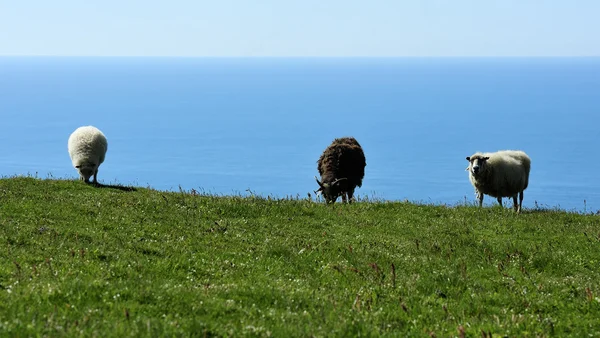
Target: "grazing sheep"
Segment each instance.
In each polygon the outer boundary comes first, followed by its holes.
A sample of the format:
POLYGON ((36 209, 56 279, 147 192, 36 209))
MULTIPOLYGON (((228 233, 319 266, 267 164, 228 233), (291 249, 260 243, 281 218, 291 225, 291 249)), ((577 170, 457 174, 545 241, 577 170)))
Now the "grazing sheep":
POLYGON ((346 137, 342 138, 336 138, 324 151, 317 162, 319 174, 322 176, 320 181, 315 175, 315 178, 320 187, 315 193, 321 191, 327 203, 334 203, 338 196, 342 196, 342 201, 351 203, 353 198, 353 194, 356 187, 361 187, 366 161, 363 150, 359 143, 353 137, 346 137))
POLYGON ((522 151, 505 150, 492 153, 476 153, 466 158, 469 163, 468 171, 471 184, 474 186, 480 207, 482 206, 483 199, 485 194, 496 197, 502 207, 502 197, 512 197, 515 211, 519 213, 521 211, 524 192, 528 185, 531 162, 530 158, 522 151), (517 195, 519 195, 519 202, 517 206, 517 195))
POLYGON ((107 141, 105 136, 98 128, 91 126, 84 126, 76 129, 70 136, 68 142, 68 151, 74 167, 77 168, 80 175, 80 179, 89 184, 89 178, 93 175, 93 183, 97 183, 98 166, 103 163, 107 149, 107 141))

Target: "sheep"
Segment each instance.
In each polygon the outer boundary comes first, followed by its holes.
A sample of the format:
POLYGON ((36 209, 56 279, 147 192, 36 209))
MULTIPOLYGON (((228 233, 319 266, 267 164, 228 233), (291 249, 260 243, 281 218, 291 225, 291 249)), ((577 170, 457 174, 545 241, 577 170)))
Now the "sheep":
POLYGON ((315 175, 315 179, 319 185, 319 189, 315 193, 321 192, 327 203, 335 203, 338 196, 342 196, 342 201, 351 203, 353 199, 353 194, 356 187, 361 187, 366 163, 364 152, 357 140, 352 137, 344 137, 342 138, 336 138, 324 151, 317 162, 317 168, 322 180, 319 180, 315 175))
POLYGON ((97 184, 97 180, 98 168, 104 161, 107 150, 107 140, 105 136, 100 130, 93 126, 84 126, 76 129, 70 136, 68 142, 68 150, 73 166, 78 170, 80 177, 85 183, 89 183, 90 176, 93 176, 93 183, 97 184))
POLYGON ((529 156, 524 151, 506 150, 493 153, 482 153, 478 152, 466 158, 469 163, 468 169, 470 181, 474 188, 481 208, 485 194, 495 197, 502 207, 502 197, 512 197, 515 211, 520 214, 525 190, 528 186, 531 163, 529 156), (517 195, 519 195, 519 202, 517 205, 517 195))

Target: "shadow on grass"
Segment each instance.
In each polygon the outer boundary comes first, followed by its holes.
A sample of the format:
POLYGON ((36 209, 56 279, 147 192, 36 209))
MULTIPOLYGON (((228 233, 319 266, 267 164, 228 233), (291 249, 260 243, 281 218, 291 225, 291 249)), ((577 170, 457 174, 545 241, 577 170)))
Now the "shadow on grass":
POLYGON ((574 209, 570 210, 566 210, 556 207, 554 208, 541 208, 527 209, 523 209, 521 213, 524 214, 557 214, 566 213, 570 214, 589 215, 600 215, 600 210, 596 211, 597 212, 589 211, 582 211, 574 209))
POLYGON ((137 189, 136 188, 127 186, 119 185, 104 184, 98 183, 87 183, 97 188, 106 188, 119 190, 128 192, 137 191, 137 189))
POLYGON ((560 210, 556 210, 548 208, 549 209, 543 209, 539 208, 541 209, 523 209, 521 210, 521 214, 540 214, 557 213, 561 212, 560 210))

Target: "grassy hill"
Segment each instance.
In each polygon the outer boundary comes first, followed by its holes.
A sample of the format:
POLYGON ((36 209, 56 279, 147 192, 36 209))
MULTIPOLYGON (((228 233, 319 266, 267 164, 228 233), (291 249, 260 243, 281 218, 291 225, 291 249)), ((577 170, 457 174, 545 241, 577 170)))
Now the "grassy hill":
POLYGON ((559 211, 527 210, 518 216, 509 209, 371 202, 329 206, 310 200, 207 196, 192 192, 165 192, 148 189, 98 188, 75 181, 10 178, 0 179, 0 334, 12 336, 60 335, 121 336, 137 335, 258 336, 438 336, 600 336, 600 217, 559 211))

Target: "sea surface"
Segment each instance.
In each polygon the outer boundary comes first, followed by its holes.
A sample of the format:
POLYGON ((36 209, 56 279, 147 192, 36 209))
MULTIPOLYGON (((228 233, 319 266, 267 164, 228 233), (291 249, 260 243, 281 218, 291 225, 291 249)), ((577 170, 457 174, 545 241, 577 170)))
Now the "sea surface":
MULTIPOLYGON (((523 149, 533 159, 529 187, 525 192, 524 204, 527 208, 544 207, 589 212, 600 210, 600 58, 166 58, 0 57, 0 176, 24 175, 76 179, 67 150, 67 138, 78 126, 93 125, 104 131, 109 143, 107 156, 99 171, 99 181, 167 190, 191 189, 220 195, 249 194, 277 197, 306 197, 316 189, 317 158, 335 137, 354 136, 362 145, 368 161, 363 186, 356 191, 361 198, 455 205, 476 201, 468 177, 466 157, 477 151, 523 149)), ((494 198, 486 197, 486 205, 495 203, 494 198)))

